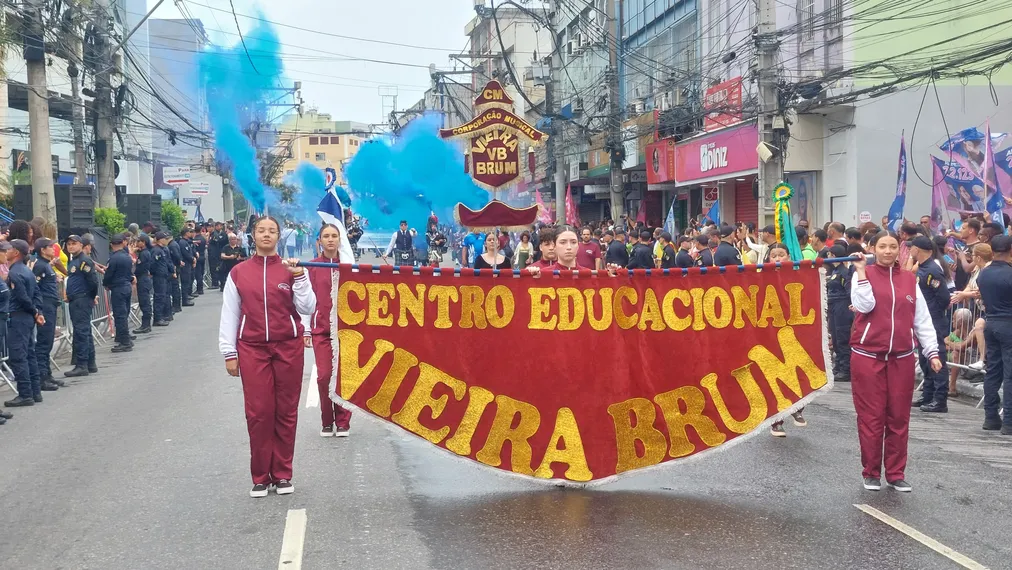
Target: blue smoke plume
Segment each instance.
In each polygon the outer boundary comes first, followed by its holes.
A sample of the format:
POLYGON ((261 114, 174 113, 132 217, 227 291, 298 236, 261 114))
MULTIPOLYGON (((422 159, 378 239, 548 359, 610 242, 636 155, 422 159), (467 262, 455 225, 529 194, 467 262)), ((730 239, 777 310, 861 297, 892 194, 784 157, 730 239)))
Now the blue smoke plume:
POLYGON ((285 217, 300 222, 318 223, 319 219, 317 208, 320 202, 325 197, 326 176, 323 170, 308 162, 300 162, 293 173, 285 176, 283 180, 285 184, 296 188, 293 198, 292 203, 280 203, 281 194, 273 189, 268 191, 268 200, 269 210, 272 214, 285 217))
POLYGON ((474 184, 470 176, 464 172, 464 156, 458 148, 437 136, 441 118, 435 115, 425 115, 409 123, 398 137, 374 139, 362 145, 344 170, 351 194, 356 199, 354 211, 369 220, 370 229, 395 229, 402 218, 424 235, 428 217, 434 211, 442 222, 453 220, 453 209, 458 202, 476 210, 488 203, 491 194, 474 184))
POLYGON ((256 211, 263 211, 269 191, 260 181, 260 168, 255 149, 245 132, 254 122, 265 121, 268 116, 271 89, 281 85, 283 68, 278 37, 271 25, 261 22, 244 35, 245 49, 241 43, 231 47, 210 47, 199 55, 198 62, 201 84, 208 106, 208 116, 214 131, 216 152, 231 165, 236 186, 256 211))

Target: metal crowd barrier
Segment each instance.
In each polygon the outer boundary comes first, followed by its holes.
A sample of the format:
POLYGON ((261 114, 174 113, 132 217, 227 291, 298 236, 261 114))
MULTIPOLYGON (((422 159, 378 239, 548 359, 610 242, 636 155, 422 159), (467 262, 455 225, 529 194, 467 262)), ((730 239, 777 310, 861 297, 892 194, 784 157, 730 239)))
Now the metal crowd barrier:
POLYGON ((4 342, 0 343, 0 371, 0 375, 13 392, 17 393, 17 389, 15 381, 15 376, 13 370, 9 367, 8 362, 9 356, 6 342, 7 322, 5 318, 0 326, 1 328, 2 326, 4 342))

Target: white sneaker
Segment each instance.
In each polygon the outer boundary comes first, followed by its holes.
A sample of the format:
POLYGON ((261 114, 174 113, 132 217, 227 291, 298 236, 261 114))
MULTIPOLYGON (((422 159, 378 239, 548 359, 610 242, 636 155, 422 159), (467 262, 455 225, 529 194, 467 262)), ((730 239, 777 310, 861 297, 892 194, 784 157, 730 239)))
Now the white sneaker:
POLYGON ((257 484, 252 487, 249 493, 251 498, 262 498, 267 496, 269 488, 267 484, 257 484))
POLYGON ((322 428, 320 433, 321 437, 333 437, 335 434, 333 425, 329 425, 322 428))
POLYGON ((350 433, 350 428, 335 427, 334 436, 337 437, 349 437, 350 433))
POLYGON ((969 369, 980 372, 980 371, 984 371, 985 367, 985 361, 978 361, 968 365, 969 369))
POLYGON ((282 479, 274 483, 275 492, 279 495, 283 495, 292 494, 294 491, 294 487, 290 480, 282 479))

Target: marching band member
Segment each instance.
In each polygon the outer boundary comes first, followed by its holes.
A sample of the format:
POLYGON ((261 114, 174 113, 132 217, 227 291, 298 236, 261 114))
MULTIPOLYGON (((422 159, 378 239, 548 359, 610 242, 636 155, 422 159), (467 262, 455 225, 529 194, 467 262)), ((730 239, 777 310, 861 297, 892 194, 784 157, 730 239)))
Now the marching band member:
MULTIPOLYGON (((305 348, 313 348, 317 370, 317 384, 319 392, 322 421, 321 437, 345 437, 349 435, 351 411, 334 402, 330 396, 330 381, 334 374, 332 342, 337 342, 331 336, 331 320, 333 316, 332 283, 339 270, 328 268, 308 268, 309 275, 316 301, 316 310, 309 315, 303 314, 304 336, 305 348)), ((312 260, 316 262, 339 263, 339 253, 342 237, 336 225, 327 223, 319 232, 318 243, 323 255, 312 260)))
POLYGON ((251 452, 252 498, 265 497, 272 485, 279 495, 293 493, 292 466, 304 361, 303 335, 300 314, 313 314, 317 305, 308 275, 295 259, 282 260, 276 251, 282 227, 273 217, 261 217, 251 226, 256 254, 248 260, 233 267, 226 279, 219 331, 219 346, 229 375, 241 377, 251 452))

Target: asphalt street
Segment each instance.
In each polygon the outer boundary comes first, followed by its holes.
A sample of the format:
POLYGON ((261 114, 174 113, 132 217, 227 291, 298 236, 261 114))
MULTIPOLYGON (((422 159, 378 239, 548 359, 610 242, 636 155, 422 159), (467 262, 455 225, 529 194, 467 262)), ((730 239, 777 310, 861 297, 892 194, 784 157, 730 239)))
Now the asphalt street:
POLYGON ((854 415, 848 385, 839 386, 807 410, 808 428, 786 424, 786 440, 763 435, 707 458, 635 476, 589 490, 563 489, 506 478, 445 456, 357 414, 348 439, 320 438, 308 352, 295 462, 295 495, 249 499, 248 446, 239 380, 227 377, 216 341, 220 294, 210 291, 166 327, 139 339, 132 354, 114 354, 99 348, 99 374, 74 381, 33 408, 14 410, 15 418, 0 428, 0 476, 6 491, 0 506, 0 567, 16 569, 242 569, 297 568, 317 569, 532 568, 851 568, 874 569, 1012 568, 1012 438, 981 430, 982 413, 967 402, 952 402, 949 415, 914 415, 908 477, 915 490, 910 494, 862 490, 854 415), (905 533, 867 513, 880 513, 906 529, 905 533), (961 565, 936 550, 965 558, 961 565))

